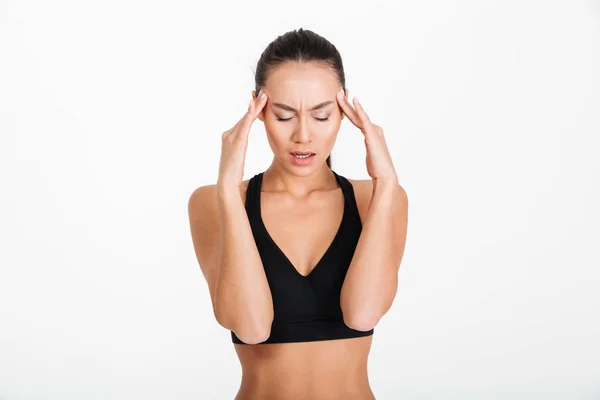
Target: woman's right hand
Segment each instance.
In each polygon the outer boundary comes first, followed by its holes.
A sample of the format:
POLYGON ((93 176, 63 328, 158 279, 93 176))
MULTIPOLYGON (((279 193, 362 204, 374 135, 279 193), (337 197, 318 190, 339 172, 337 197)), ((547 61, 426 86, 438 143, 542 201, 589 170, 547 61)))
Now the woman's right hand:
POLYGON ((233 127, 222 134, 222 145, 217 188, 221 189, 226 188, 234 188, 239 189, 243 179, 244 168, 249 134, 252 123, 262 111, 266 103, 267 95, 262 90, 258 98, 252 99, 245 114, 233 127))

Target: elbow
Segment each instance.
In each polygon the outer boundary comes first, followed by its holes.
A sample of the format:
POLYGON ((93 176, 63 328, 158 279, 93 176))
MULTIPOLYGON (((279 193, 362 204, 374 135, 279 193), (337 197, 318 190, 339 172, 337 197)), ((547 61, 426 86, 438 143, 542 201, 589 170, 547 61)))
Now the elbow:
POLYGON ((343 313, 343 317, 345 325, 352 329, 365 332, 371 330, 377 325, 378 319, 370 317, 366 315, 357 315, 357 313, 343 313))
POLYGON ((347 326, 354 330, 366 332, 371 330, 375 327, 376 323, 371 323, 367 321, 366 322, 362 320, 357 320, 359 321, 345 322, 347 326))
POLYGON ((253 313, 244 313, 244 316, 240 316, 239 313, 233 313, 227 312, 219 302, 215 301, 215 307, 213 310, 218 323, 224 328, 233 332, 243 342, 247 344, 258 344, 264 342, 270 337, 273 318, 273 312, 252 316, 253 313))
POLYGON ((247 344, 252 345, 259 344, 267 340, 270 336, 270 329, 266 329, 258 330, 256 329, 252 331, 248 330, 248 331, 242 329, 238 332, 234 330, 234 332, 239 339, 243 342, 247 344))
POLYGON ((247 344, 258 344, 264 342, 270 337, 271 331, 271 323, 255 323, 251 321, 238 319, 226 318, 222 315, 217 315, 217 322, 224 328, 234 332, 237 337, 243 342, 247 344))

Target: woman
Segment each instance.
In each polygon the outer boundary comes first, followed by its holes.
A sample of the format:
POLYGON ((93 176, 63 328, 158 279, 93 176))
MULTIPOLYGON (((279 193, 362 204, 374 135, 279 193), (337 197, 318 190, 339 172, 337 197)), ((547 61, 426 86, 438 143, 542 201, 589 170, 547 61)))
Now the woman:
POLYGON ((375 325, 391 306, 397 287, 397 275, 404 249, 407 225, 407 196, 400 185, 380 127, 372 123, 356 98, 353 105, 349 102, 341 58, 335 47, 324 38, 308 30, 299 29, 278 37, 263 52, 257 66, 253 96, 246 113, 232 128, 223 133, 218 183, 197 188, 189 199, 189 211, 192 237, 197 258, 209 288, 215 317, 219 324, 229 330, 242 367, 242 383, 235 399, 375 399, 368 382, 367 363, 375 325), (366 166, 371 180, 351 180, 331 170, 330 156, 344 115, 364 134, 367 153, 366 166), (263 122, 274 157, 269 169, 242 182, 250 126, 257 117, 263 122))

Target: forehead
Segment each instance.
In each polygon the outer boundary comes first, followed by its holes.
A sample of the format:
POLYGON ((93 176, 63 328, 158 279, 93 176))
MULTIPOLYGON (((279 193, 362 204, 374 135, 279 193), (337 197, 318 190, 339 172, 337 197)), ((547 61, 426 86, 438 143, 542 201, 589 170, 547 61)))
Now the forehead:
POLYGON ((276 100, 289 101, 312 98, 322 101, 334 94, 339 90, 339 84, 334 70, 318 63, 308 63, 286 62, 275 67, 269 72, 265 86, 267 93, 276 100))

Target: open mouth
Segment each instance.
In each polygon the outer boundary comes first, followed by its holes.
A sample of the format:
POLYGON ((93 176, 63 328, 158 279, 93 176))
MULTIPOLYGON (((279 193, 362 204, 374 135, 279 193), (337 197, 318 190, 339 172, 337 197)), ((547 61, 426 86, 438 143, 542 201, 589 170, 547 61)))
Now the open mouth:
POLYGON ((294 152, 290 153, 290 158, 292 163, 297 166, 307 166, 311 164, 315 156, 315 153, 308 152, 308 153, 297 152, 294 152))
POLYGON ((311 158, 309 157, 316 155, 313 153, 291 153, 293 156, 299 159, 304 159, 311 158))

